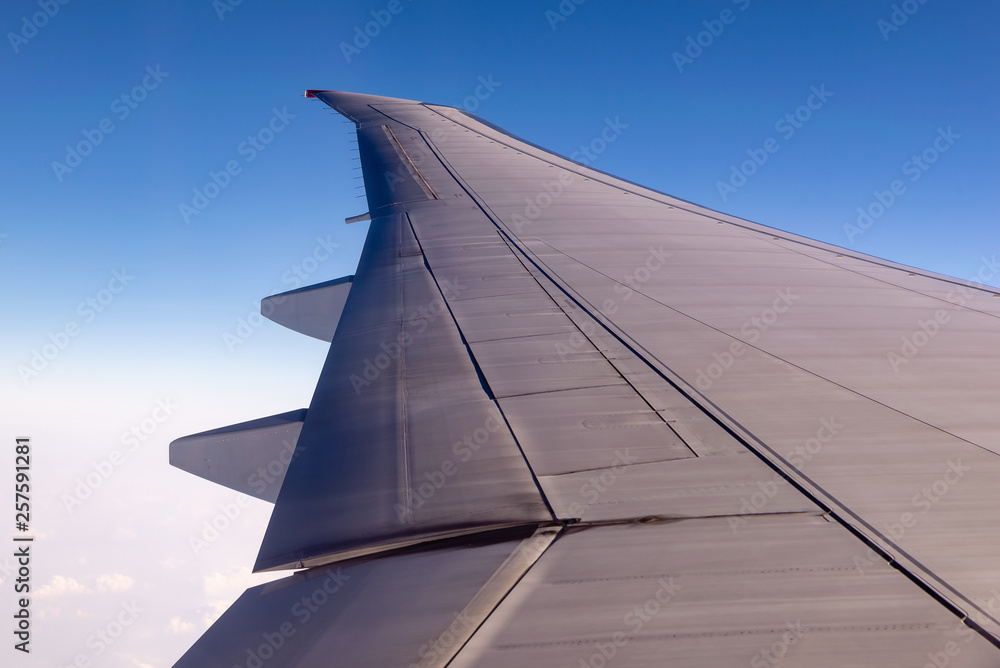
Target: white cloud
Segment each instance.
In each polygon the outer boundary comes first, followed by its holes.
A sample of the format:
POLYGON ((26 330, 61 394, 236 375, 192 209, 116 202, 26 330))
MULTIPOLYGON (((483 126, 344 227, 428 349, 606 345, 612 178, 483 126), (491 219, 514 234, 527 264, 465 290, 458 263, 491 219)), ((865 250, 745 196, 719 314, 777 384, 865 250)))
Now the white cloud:
POLYGON ((117 527, 113 533, 114 538, 118 540, 133 540, 137 538, 137 534, 129 529, 122 527, 117 527))
POLYGON ((249 567, 232 567, 224 573, 216 572, 203 576, 203 581, 206 594, 211 597, 223 597, 232 600, 239 596, 246 589, 256 584, 256 579, 249 567))
POLYGON ((176 571, 179 565, 186 563, 181 560, 173 558, 168 558, 160 560, 156 563, 169 571, 176 571))
POLYGON ((206 628, 214 623, 243 592, 255 583, 253 574, 248 567, 234 567, 229 569, 225 573, 216 572, 203 576, 205 592, 209 599, 206 603, 210 610, 203 618, 206 628))
POLYGON ((183 620, 179 616, 171 618, 168 628, 171 632, 176 634, 181 633, 186 633, 195 629, 194 624, 183 620))
POLYGON ((132 588, 133 584, 132 578, 123 574, 103 574, 97 577, 97 583, 98 591, 103 592, 119 592, 126 591, 132 588))
POLYGON ((137 668, 154 668, 156 667, 148 663, 143 662, 135 657, 127 654, 122 654, 123 657, 132 662, 133 665, 137 668))
POLYGON ((48 583, 37 590, 36 596, 41 597, 53 597, 71 594, 81 594, 90 592, 86 587, 75 580, 61 575, 55 575, 48 583))

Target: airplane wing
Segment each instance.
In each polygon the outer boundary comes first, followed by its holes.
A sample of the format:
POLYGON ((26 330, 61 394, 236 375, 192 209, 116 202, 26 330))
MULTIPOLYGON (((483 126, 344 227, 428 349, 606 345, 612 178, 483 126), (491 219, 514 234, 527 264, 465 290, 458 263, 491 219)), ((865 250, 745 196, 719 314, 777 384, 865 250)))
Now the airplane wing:
MULTIPOLYGON (((289 327, 333 342, 309 408, 180 439, 171 445, 171 461, 189 471, 276 503, 254 568, 297 572, 246 592, 184 656, 176 666, 592 666, 997 666, 1000 660, 1000 296, 991 288, 883 260, 729 216, 620 179, 540 148, 460 109, 398 99, 330 91, 307 91, 355 123, 371 224, 356 275, 266 299, 263 312, 289 327)), ((609 120, 602 142, 617 130, 609 120)))

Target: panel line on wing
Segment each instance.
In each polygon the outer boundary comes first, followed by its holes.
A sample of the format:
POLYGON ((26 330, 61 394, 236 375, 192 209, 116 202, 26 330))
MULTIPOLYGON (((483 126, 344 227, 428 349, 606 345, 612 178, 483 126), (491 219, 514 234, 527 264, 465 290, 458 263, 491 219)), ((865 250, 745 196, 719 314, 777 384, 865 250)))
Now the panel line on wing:
MULTIPOLYGON (((1000 455, 987 447, 972 441, 937 425, 931 423, 868 395, 861 391, 845 385, 754 344, 739 338, 707 322, 666 303, 642 291, 640 286, 628 288, 635 294, 639 295, 704 327, 710 329, 762 354, 782 362, 803 372, 917 422, 995 456, 1000 455)), ((598 269, 570 255, 546 242, 539 241, 556 253, 574 263, 589 270, 618 285, 624 284, 598 269)), ((535 261, 547 269, 546 275, 559 276, 559 272, 535 253, 535 261)), ((596 306, 577 292, 577 298, 588 306, 588 310, 598 310, 596 306)))
POLYGON ((405 165, 407 170, 424 192, 428 199, 440 199, 410 157, 389 125, 383 125, 382 127, 401 161, 405 165))
MULTIPOLYGON (((754 453, 807 496, 872 549, 886 555, 891 564, 948 609, 974 627, 992 643, 1000 648, 1000 638, 969 619, 968 613, 957 606, 953 601, 931 585, 928 579, 934 582, 990 621, 1000 624, 997 619, 906 550, 810 477, 795 467, 730 414, 671 370, 667 364, 630 335, 609 321, 606 325, 617 331, 616 337, 630 340, 645 356, 667 370, 695 396, 701 400, 691 399, 701 406, 708 405, 724 419, 722 425, 729 430, 754 453), (864 528, 864 532, 820 500, 816 492, 864 528), (881 547, 876 541, 881 541, 907 560, 909 565, 900 563, 898 559, 881 547), (815 491, 811 492, 803 486, 803 481, 815 491), (758 447, 749 445, 752 440, 758 447), (919 569, 919 573, 911 568, 919 569)), ((896 409, 848 388, 843 389, 853 392, 871 401, 992 454, 997 455, 990 450, 896 409)), ((783 359, 792 366, 834 384, 840 385, 783 359)), ((536 256, 531 260, 540 268, 548 264, 536 256)), ((556 273, 549 267, 546 276, 555 282, 556 273)), ((576 295, 581 301, 596 310, 582 295, 576 295)), ((569 285, 558 284, 569 295, 569 285)), ((657 302, 665 307, 686 315, 668 305, 657 302)), ((698 322, 715 330, 710 324, 698 322)), ((762 353, 780 358, 762 350, 762 353)))
MULTIPOLYGON (((413 525, 413 512, 411 496, 411 459, 406 398, 407 394, 406 351, 401 345, 398 360, 399 382, 397 386, 397 400, 400 440, 399 455, 400 461, 397 468, 399 481, 398 500, 399 515, 401 524, 413 525)), ((397 281, 396 300, 397 313, 403 314, 405 297, 404 295, 405 285, 403 281, 397 281)), ((404 237, 404 224, 397 225, 398 233, 397 246, 401 254, 406 247, 404 237)), ((401 341, 405 331, 404 319, 400 316, 399 329, 399 340, 401 341)), ((397 264, 397 274, 400 269, 397 264)))
MULTIPOLYGON (((810 477, 795 467, 730 414, 674 372, 663 360, 609 320, 603 318, 599 320, 624 343, 626 339, 640 351, 645 359, 655 360, 656 364, 675 378, 679 388, 699 406, 710 406, 711 410, 707 411, 723 418, 721 425, 732 433, 750 450, 818 505, 872 549, 887 556, 892 565, 963 620, 968 620, 968 613, 960 608, 950 599, 931 585, 928 579, 934 582, 990 621, 1000 625, 1000 620, 985 611, 981 606, 959 591, 947 581, 886 535, 810 477), (821 501, 819 494, 864 528, 864 532, 821 501), (900 562, 875 541, 880 541, 893 549, 908 562, 909 566, 900 562), (911 568, 916 567, 927 579, 911 568), (815 491, 810 491, 803 484, 807 484, 815 491), (750 440, 758 446, 751 445, 750 440), (688 388, 684 391, 681 386, 688 388)), ((996 454, 984 447, 952 434, 946 430, 924 422, 848 388, 843 389, 853 392, 871 401, 958 439, 992 454, 996 454)), ((536 255, 530 259, 554 284, 557 273, 536 255)), ((1000 647, 1000 638, 976 623, 974 627, 996 646, 1000 647)), ((589 307, 585 309, 596 319, 599 311, 581 295, 572 298, 589 307)), ((639 293, 682 315, 687 315, 640 292, 639 293)), ((564 283, 556 283, 569 296, 571 288, 564 283)), ((806 369, 801 370, 836 384, 806 369)), ((692 318, 707 327, 717 329, 710 325, 692 318)), ((781 358, 762 350, 762 353, 781 358)), ((797 368, 793 363, 781 360, 797 368)), ((521 251, 527 256, 528 250, 521 251)))
POLYGON ((415 668, 445 668, 479 630, 489 617, 555 540, 563 530, 563 525, 547 525, 538 528, 533 535, 523 540, 458 615, 456 619, 472 621, 455 631, 450 627, 436 640, 415 668), (434 651, 438 644, 442 645, 441 651, 434 651))
MULTIPOLYGON (((890 261, 880 257, 854 252, 804 236, 792 234, 782 230, 711 209, 578 162, 518 137, 468 111, 440 105, 421 103, 421 106, 449 121, 472 132, 480 132, 467 124, 455 119, 438 109, 454 111, 510 139, 510 141, 491 140, 515 150, 525 152, 525 146, 544 154, 525 153, 540 162, 568 171, 606 186, 620 190, 627 186, 638 189, 628 192, 659 204, 664 204, 674 209, 712 220, 719 220, 745 231, 778 237, 783 241, 827 252, 840 253, 852 259, 895 270, 914 272, 918 275, 962 287, 979 290, 988 294, 996 294, 996 289, 969 281, 963 281, 950 276, 890 261), (664 198, 659 200, 648 193, 664 198), (610 180, 594 177, 600 175, 610 180)), ((914 292, 930 296, 920 291, 914 292)), ((977 309, 968 309, 981 312, 977 309)))
MULTIPOLYGON (((718 423, 765 463, 854 534, 873 550, 885 552, 876 541, 883 541, 894 548, 907 560, 909 567, 894 561, 897 568, 947 608, 965 619, 968 614, 958 609, 948 596, 930 584, 925 577, 999 627, 1000 621, 906 551, 814 481, 796 468, 724 410, 672 370, 655 354, 607 319, 597 316, 600 312, 591 304, 570 295, 570 288, 543 269, 544 262, 522 247, 518 239, 508 228, 506 224, 459 174, 432 141, 427 143, 453 177, 494 224, 508 242, 516 247, 570 298, 586 310, 627 347, 642 359, 656 363, 654 368, 674 387, 715 419, 718 423), (864 534, 821 500, 820 495, 832 503, 865 528, 864 534)), ((977 624, 975 628, 990 642, 1000 647, 1000 638, 977 624)), ((983 446, 965 441, 977 447, 983 446)))
MULTIPOLYGON (((482 387, 502 417, 524 462, 541 499, 554 521, 556 519, 556 515, 532 465, 525 453, 523 447, 506 414, 489 385, 485 375, 462 329, 459 325, 454 312, 433 270, 427 262, 425 253, 424 258, 425 268, 430 275, 457 330, 471 362, 475 369, 482 387)), ((406 222, 415 242, 423 250, 420 240, 415 231, 410 215, 406 212, 406 222)))

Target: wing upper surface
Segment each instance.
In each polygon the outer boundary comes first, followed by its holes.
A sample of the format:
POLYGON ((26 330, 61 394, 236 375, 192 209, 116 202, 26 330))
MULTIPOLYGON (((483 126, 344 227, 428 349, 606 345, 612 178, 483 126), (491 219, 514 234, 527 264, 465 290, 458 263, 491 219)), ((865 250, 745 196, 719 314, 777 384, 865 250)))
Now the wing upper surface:
POLYGON ((670 379, 753 448, 899 560, 904 561, 967 612, 985 616, 995 631, 994 578, 981 578, 985 555, 1000 555, 1000 534, 981 530, 1000 501, 994 482, 1000 472, 1000 411, 1000 386, 990 380, 1000 374, 1000 359, 991 347, 1000 333, 1000 306, 993 289, 862 256, 704 209, 590 170, 507 136, 457 110, 429 106, 373 105, 417 127, 435 126, 435 113, 463 128, 431 139, 435 153, 537 273, 543 275, 660 373, 670 379))
MULTIPOLYGON (((784 665, 917 665, 951 643, 960 650, 955 665, 993 665, 996 659, 1000 532, 990 531, 1000 500, 1000 422, 995 343, 1000 332, 1000 301, 989 288, 863 255, 705 209, 557 156, 457 109, 375 96, 317 91, 316 96, 356 123, 371 220, 369 238, 258 558, 257 569, 313 567, 363 554, 433 548, 434 542, 508 527, 567 526, 481 623, 450 665, 549 665, 557 660, 594 662, 580 647, 612 647, 619 665, 656 665, 664 655, 683 665, 773 665, 759 651, 796 628, 805 629, 779 656, 784 665), (632 632, 621 616, 649 599, 663 609, 632 632), (664 602, 653 591, 673 576, 680 587, 664 602)), ((400 620, 385 611, 385 638, 400 620)))

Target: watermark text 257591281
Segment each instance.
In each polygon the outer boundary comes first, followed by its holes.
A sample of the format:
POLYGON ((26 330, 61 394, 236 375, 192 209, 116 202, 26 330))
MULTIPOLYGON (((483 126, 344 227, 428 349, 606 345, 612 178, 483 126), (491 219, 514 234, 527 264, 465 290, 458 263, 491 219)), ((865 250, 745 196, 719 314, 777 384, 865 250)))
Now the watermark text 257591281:
MULTIPOLYGON (((31 545, 32 537, 26 535, 14 537, 15 546, 14 555, 17 560, 17 576, 14 580, 14 590, 17 597, 15 614, 13 615, 15 627, 13 633, 16 640, 14 646, 16 650, 28 653, 30 641, 30 611, 29 606, 31 545)), ((15 528, 20 532, 28 532, 30 516, 30 437, 17 437, 15 441, 15 469, 14 473, 15 487, 15 528)))

